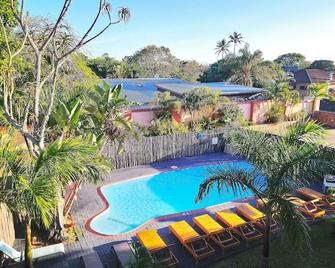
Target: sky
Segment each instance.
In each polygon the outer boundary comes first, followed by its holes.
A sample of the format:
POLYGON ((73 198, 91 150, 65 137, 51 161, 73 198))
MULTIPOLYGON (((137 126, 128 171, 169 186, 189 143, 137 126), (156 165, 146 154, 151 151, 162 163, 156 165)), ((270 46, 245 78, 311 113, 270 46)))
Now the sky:
MULTIPOLYGON (((299 52, 306 56, 307 60, 326 59, 335 60, 335 0, 176 0, 109 0, 113 7, 115 20, 118 7, 128 7, 132 15, 130 21, 126 24, 113 25, 108 31, 85 47, 84 52, 91 57, 101 56, 104 52, 117 59, 121 59, 150 44, 169 47, 172 53, 177 57, 184 60, 190 60, 194 59, 202 63, 212 63, 218 59, 214 51, 217 41, 227 37, 235 31, 242 34, 244 42, 249 43, 252 50, 260 49, 263 53, 265 59, 274 60, 278 55, 290 52, 299 52)), ((99 0, 74 0, 65 20, 74 28, 77 34, 83 33, 89 26, 95 15, 99 0)), ((62 6, 63 0, 26 0, 26 8, 31 15, 47 17, 55 20, 62 6)), ((97 26, 102 27, 107 21, 105 16, 97 26)))

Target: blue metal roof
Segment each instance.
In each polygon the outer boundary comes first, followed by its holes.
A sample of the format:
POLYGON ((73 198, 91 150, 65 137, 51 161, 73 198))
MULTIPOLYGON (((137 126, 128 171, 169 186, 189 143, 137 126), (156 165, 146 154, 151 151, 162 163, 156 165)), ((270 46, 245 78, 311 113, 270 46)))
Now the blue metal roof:
POLYGON ((196 88, 203 87, 208 87, 213 89, 213 91, 220 91, 222 96, 243 95, 249 95, 263 92, 267 90, 265 90, 261 88, 249 87, 240 85, 232 84, 226 84, 222 82, 219 82, 215 83, 181 83, 175 84, 171 83, 167 84, 157 84, 156 86, 162 90, 171 91, 169 92, 174 93, 178 95, 181 95, 192 90, 196 88))
POLYGON ((161 78, 146 78, 148 79, 142 78, 144 79, 104 79, 112 87, 118 84, 123 83, 123 90, 122 92, 123 96, 127 96, 128 101, 133 102, 144 103, 149 103, 154 101, 156 92, 157 92, 156 84, 162 84, 162 85, 171 83, 176 85, 181 84, 186 84, 191 83, 184 80, 179 79, 161 78))

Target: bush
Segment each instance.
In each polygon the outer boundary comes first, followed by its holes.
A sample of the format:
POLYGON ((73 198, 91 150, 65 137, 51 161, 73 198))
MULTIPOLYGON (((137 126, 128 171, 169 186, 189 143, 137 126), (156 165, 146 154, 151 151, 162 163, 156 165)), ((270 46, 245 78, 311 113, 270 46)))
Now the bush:
POLYGON ((147 130, 146 136, 157 136, 173 134, 180 133, 187 133, 188 129, 184 124, 169 120, 160 120, 156 119, 152 121, 151 125, 147 130))
POLYGON ((281 122, 284 120, 284 114, 285 110, 282 104, 278 103, 275 103, 271 108, 269 112, 267 113, 268 121, 268 122, 272 123, 276 123, 281 122))
POLYGON ((228 99, 226 97, 223 102, 221 104, 218 110, 219 118, 218 117, 218 122, 223 125, 234 125, 243 126, 247 124, 246 120, 245 120, 241 111, 239 107, 228 99))

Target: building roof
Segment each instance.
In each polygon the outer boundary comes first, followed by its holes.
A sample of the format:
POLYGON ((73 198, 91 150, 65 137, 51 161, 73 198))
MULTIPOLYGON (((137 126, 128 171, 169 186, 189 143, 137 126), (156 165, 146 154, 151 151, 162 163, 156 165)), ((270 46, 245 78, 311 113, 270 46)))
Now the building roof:
POLYGON ((317 69, 307 69, 305 70, 301 70, 294 72, 294 78, 297 84, 298 83, 303 83, 307 84, 316 83, 323 83, 328 82, 335 83, 335 75, 334 78, 330 81, 329 82, 330 75, 328 71, 317 69))
POLYGON ((217 83, 180 83, 176 84, 172 83, 166 84, 156 84, 158 90, 164 91, 168 91, 177 96, 180 96, 196 88, 203 87, 208 87, 215 91, 220 91, 222 96, 231 96, 246 95, 250 95, 264 92, 267 91, 261 88, 249 87, 240 85, 230 84, 224 84, 222 81, 217 83))
POLYGON ((127 97, 128 101, 133 102, 144 104, 152 102, 155 98, 155 94, 157 91, 155 84, 162 84, 162 85, 171 83, 176 84, 181 84, 179 83, 187 84, 188 82, 184 80, 179 79, 167 78, 143 78, 138 79, 105 79, 106 82, 112 87, 118 84, 122 83, 123 85, 122 95, 127 97))

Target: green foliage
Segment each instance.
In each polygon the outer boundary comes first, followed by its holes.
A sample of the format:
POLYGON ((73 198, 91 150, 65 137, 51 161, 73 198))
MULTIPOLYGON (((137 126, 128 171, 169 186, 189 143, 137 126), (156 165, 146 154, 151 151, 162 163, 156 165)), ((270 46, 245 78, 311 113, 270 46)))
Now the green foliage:
POLYGON ((142 78, 165 77, 169 78, 174 77, 191 81, 196 81, 203 71, 204 67, 195 60, 185 61, 180 60, 173 56, 168 47, 159 47, 151 45, 135 52, 132 56, 127 56, 121 61, 116 60, 105 54, 101 57, 87 60, 87 65, 101 78, 142 78))
POLYGON ((126 265, 126 268, 148 268, 163 267, 152 263, 152 260, 149 252, 143 247, 137 247, 134 243, 133 245, 135 260, 131 262, 130 260, 126 265))
MULTIPOLYGON (((299 210, 291 201, 297 189, 309 183, 322 182, 324 174, 331 174, 335 172, 335 157, 333 153, 318 143, 313 142, 300 142, 305 140, 306 135, 310 136, 310 133, 319 133, 319 128, 310 127, 311 123, 307 121, 290 126, 288 130, 282 133, 281 136, 270 136, 267 134, 246 129, 233 129, 227 133, 227 138, 235 153, 239 156, 245 157, 247 161, 251 163, 252 167, 247 170, 233 167, 229 169, 216 167, 211 170, 212 175, 201 184, 197 198, 199 201, 215 188, 219 193, 224 194, 226 189, 232 189, 235 195, 240 192, 248 189, 254 193, 258 198, 265 198, 269 201, 264 205, 264 212, 269 220, 275 219, 281 227, 281 233, 284 240, 294 248, 296 254, 307 252, 310 246, 309 228, 303 216, 299 210)), ((269 253, 266 246, 270 241, 270 236, 267 236, 267 243, 264 243, 263 253, 266 258, 269 253)))
MULTIPOLYGON (((9 27, 12 28, 16 26, 17 24, 17 22, 15 18, 11 9, 11 5, 12 1, 10 0, 0 0, 0 18, 2 21, 5 27, 9 27)), ((17 0, 13 1, 15 8, 17 8, 18 4, 17 0)))
POLYGON ((61 101, 59 101, 59 103, 51 114, 50 117, 49 121, 50 119, 49 125, 52 126, 59 128, 62 132, 62 135, 72 130, 78 130, 78 129, 80 125, 80 119, 81 113, 82 101, 74 99, 73 99, 66 104, 61 101))
POLYGON ((149 136, 157 136, 174 134, 183 133, 187 133, 188 129, 184 124, 169 120, 162 120, 154 119, 151 123, 151 127, 148 127, 146 135, 149 136))
POLYGON ((307 89, 310 95, 312 95, 317 98, 323 98, 327 99, 330 98, 328 91, 329 86, 328 83, 321 83, 319 84, 313 84, 309 85, 307 89))
POLYGON ((247 124, 239 107, 228 99, 229 98, 225 98, 220 105, 218 112, 219 115, 218 122, 222 124, 223 125, 230 126, 234 125, 235 126, 240 126, 245 125, 247 124))
POLYGON ((307 68, 316 69, 320 69, 328 71, 333 71, 335 70, 335 66, 333 61, 331 60, 316 60, 312 62, 312 64, 307 68))
POLYGON ((220 55, 221 53, 222 59, 229 51, 230 41, 226 41, 225 39, 220 40, 222 41, 218 41, 215 49, 217 55, 220 55))
POLYGON ((172 55, 169 48, 163 46, 159 47, 152 45, 150 45, 134 53, 134 55, 126 57, 125 61, 130 64, 137 64, 144 73, 144 77, 160 77, 165 78, 174 77, 178 73, 179 65, 179 61, 176 57, 172 55))
POLYGON ((87 60, 87 66, 91 68, 94 73, 100 78, 113 78, 117 77, 117 71, 119 67, 120 63, 119 61, 104 54, 102 57, 99 57, 92 59, 87 60))
MULTIPOLYGON (((127 99, 121 95, 122 89, 122 85, 118 84, 112 88, 105 82, 103 80, 101 86, 97 86, 91 91, 88 94, 90 101, 84 108, 86 112, 85 115, 85 119, 83 125, 85 129, 85 133, 92 133, 89 137, 92 140, 101 141, 103 145, 108 140, 116 140, 121 144, 125 137, 130 134, 136 137, 136 133, 129 119, 123 115, 123 111, 128 103, 127 99)), ((120 150, 123 149, 121 145, 120 150)))
POLYGON ((93 182, 99 181, 111 166, 100 155, 99 157, 97 148, 91 145, 84 143, 80 140, 70 139, 49 144, 36 159, 29 156, 26 150, 21 149, 13 144, 9 141, 2 138, 0 142, 0 194, 3 197, 2 201, 21 219, 28 222, 33 219, 36 223, 42 223, 45 227, 49 226, 55 215, 58 202, 58 194, 68 182, 76 182, 86 180, 93 182))
POLYGON ((157 105, 161 108, 161 111, 155 114, 155 117, 160 120, 167 120, 172 119, 172 112, 178 112, 178 114, 181 110, 181 102, 177 100, 175 99, 177 98, 171 98, 171 96, 170 92, 166 91, 167 92, 160 93, 160 92, 156 94, 156 101, 157 105))
POLYGON ((281 122, 284 120, 284 114, 285 110, 284 106, 280 103, 274 103, 271 107, 269 112, 267 114, 268 122, 272 123, 276 123, 281 122))
POLYGON ((300 68, 303 68, 305 64, 306 60, 305 56, 299 53, 287 53, 279 56, 274 60, 275 62, 283 66, 296 66, 300 68))
POLYGON ((283 86, 276 94, 275 99, 278 101, 282 102, 283 105, 295 105, 301 102, 301 100, 299 92, 296 90, 292 90, 287 87, 289 86, 283 86))
POLYGON ((220 121, 217 119, 213 119, 210 117, 203 117, 199 123, 199 126, 198 131, 196 128, 196 132, 204 130, 212 130, 222 125, 220 121))

